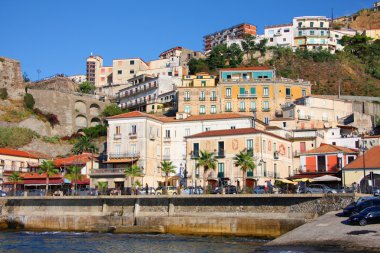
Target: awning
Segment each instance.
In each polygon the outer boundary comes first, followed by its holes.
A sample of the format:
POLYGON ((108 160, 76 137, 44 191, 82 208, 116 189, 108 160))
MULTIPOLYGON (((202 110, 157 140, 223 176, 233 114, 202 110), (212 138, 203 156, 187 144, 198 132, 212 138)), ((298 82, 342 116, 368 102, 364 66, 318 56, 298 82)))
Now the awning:
MULTIPOLYGON (((46 179, 36 179, 32 180, 25 180, 22 182, 21 182, 17 184, 22 184, 26 186, 37 186, 46 185, 46 179)), ((62 179, 50 179, 49 181, 49 185, 60 185, 64 184, 64 180, 62 179)))
POLYGON ((293 182, 313 182, 314 180, 310 178, 301 178, 297 179, 294 179, 293 182))
POLYGON ((277 181, 288 184, 294 184, 296 183, 287 179, 277 179, 274 181, 277 181))
POLYGON ((324 176, 313 178, 313 181, 324 182, 341 181, 341 179, 337 177, 329 175, 324 175, 324 176))
POLYGON ((138 160, 140 158, 131 159, 133 158, 127 158, 125 159, 110 159, 104 162, 104 163, 108 164, 117 163, 127 163, 138 160))
MULTIPOLYGON (((114 182, 125 182, 125 178, 116 178, 115 177, 114 182)), ((98 181, 99 183, 99 180, 98 181)))
POLYGON ((74 184, 75 182, 75 184, 82 185, 89 185, 90 183, 90 179, 85 178, 81 180, 75 180, 70 183, 74 184))

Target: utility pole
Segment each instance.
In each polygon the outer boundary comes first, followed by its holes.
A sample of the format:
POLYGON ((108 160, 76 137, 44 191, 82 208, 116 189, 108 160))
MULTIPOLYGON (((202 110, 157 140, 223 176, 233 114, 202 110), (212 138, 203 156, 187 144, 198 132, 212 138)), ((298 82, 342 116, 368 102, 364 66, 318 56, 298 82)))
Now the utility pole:
POLYGON ((338 82, 338 99, 340 99, 341 95, 341 79, 339 79, 338 82))

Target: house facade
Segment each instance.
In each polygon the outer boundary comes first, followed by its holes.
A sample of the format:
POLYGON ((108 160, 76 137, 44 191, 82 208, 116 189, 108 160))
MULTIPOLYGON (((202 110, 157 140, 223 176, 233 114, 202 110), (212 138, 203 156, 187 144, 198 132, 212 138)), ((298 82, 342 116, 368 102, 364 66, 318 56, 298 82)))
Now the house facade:
POLYGON ((224 184, 231 184, 237 186, 242 186, 243 178, 243 173, 240 168, 236 167, 234 159, 235 155, 241 151, 246 152, 251 152, 255 162, 256 167, 253 172, 247 172, 245 185, 252 187, 256 185, 263 185, 265 181, 274 179, 287 177, 292 174, 293 167, 292 160, 292 149, 290 141, 272 133, 263 131, 253 128, 240 128, 238 129, 232 129, 208 131, 186 137, 188 154, 187 155, 187 167, 188 177, 187 181, 188 185, 203 185, 206 178, 208 184, 215 186, 224 182, 224 184), (204 172, 204 168, 197 167, 197 159, 200 155, 200 151, 207 151, 213 153, 217 161, 217 167, 215 171, 212 170, 204 172))
POLYGON ((293 47, 294 42, 293 25, 292 23, 288 24, 284 24, 268 26, 265 26, 264 31, 264 38, 268 39, 267 44, 268 47, 272 46, 277 47, 293 47))
POLYGON ((312 50, 319 49, 323 49, 328 50, 330 22, 330 19, 324 16, 303 16, 301 17, 297 17, 293 18, 294 40, 294 47, 296 48, 312 50))

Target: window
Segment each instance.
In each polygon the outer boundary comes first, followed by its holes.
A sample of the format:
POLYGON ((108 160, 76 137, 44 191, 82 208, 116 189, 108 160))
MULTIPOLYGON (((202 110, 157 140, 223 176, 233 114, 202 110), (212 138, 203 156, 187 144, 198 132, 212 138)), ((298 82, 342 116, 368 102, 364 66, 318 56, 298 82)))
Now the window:
POLYGON ((215 99, 216 97, 216 91, 211 91, 211 98, 215 99))
POLYGON ((131 144, 130 146, 130 150, 132 154, 136 154, 136 149, 137 151, 136 146, 136 144, 131 144))
POLYGON ((266 151, 266 140, 263 140, 262 149, 263 149, 262 152, 265 153, 266 151))
POLYGON ((264 87, 263 90, 263 96, 269 96, 269 87, 264 87))
POLYGON ((287 150, 287 157, 290 158, 290 147, 288 147, 287 150))
POLYGON ((120 126, 116 126, 116 131, 115 129, 116 134, 120 134, 121 132, 120 130, 120 126))
POLYGON ((250 90, 250 94, 252 95, 256 95, 256 88, 255 87, 251 87, 250 90))
POLYGON ((201 81, 201 86, 204 87, 206 86, 206 81, 201 81))
POLYGON ((269 109, 269 101, 263 101, 263 109, 269 109))
POLYGON ((265 124, 269 124, 269 117, 264 117, 264 122, 265 124))
POLYGON ((205 107, 206 106, 202 105, 200 107, 200 114, 205 114, 205 107))
POLYGON ((168 76, 172 76, 172 72, 168 72, 168 76))
POLYGON ((320 27, 324 27, 324 22, 320 22, 320 27))
POLYGON ((270 42, 273 42, 275 40, 272 38, 270 38, 270 42))
POLYGON ((134 65, 135 63, 135 61, 134 60, 130 60, 130 65, 134 65))
POLYGON ((185 136, 189 136, 190 134, 190 128, 186 128, 185 131, 185 136))
POLYGON ((277 164, 274 164, 274 178, 278 178, 279 177, 277 169, 277 164))
POLYGON ((277 145, 274 141, 273 146, 273 151, 276 152, 277 150, 277 145))
POLYGON ((253 156, 254 151, 253 150, 253 139, 248 139, 246 142, 246 146, 247 152, 251 153, 253 156))
POLYGON ((195 157, 199 157, 199 143, 193 143, 193 156, 195 157))
POLYGON ((185 91, 184 94, 186 102, 187 101, 191 100, 190 99, 190 92, 189 91, 185 91))
POLYGON ((131 132, 132 134, 136 134, 137 133, 136 130, 136 125, 132 125, 131 128, 131 132))
POLYGON ((205 93, 206 92, 202 91, 200 93, 200 99, 203 99, 201 100, 205 99, 205 93))
POLYGON ((313 30, 311 30, 310 33, 310 35, 315 35, 315 31, 313 30))
POLYGON ((120 154, 121 152, 121 145, 115 145, 115 152, 116 154, 120 154))
POLYGON ((283 127, 286 128, 287 124, 286 122, 283 122, 283 127))
POLYGON ((287 28, 285 30, 284 28, 284 33, 287 33, 291 31, 289 30, 291 29, 287 28))
POLYGON ((302 27, 302 22, 299 22, 298 25, 298 27, 302 27))
POLYGON ((250 107, 251 111, 255 111, 256 109, 256 101, 251 101, 250 103, 250 107))
POLYGON ((206 127, 205 130, 206 132, 211 130, 211 128, 210 127, 206 127))
POLYGON ((321 31, 321 36, 324 36, 324 31, 321 31))
POLYGON ((122 70, 118 70, 117 74, 120 75, 122 74, 122 70))
POLYGON ((190 106, 188 105, 186 105, 184 110, 186 114, 187 113, 190 113, 190 106))
POLYGON ((268 33, 269 35, 273 35, 274 34, 274 30, 269 30, 268 33))
POLYGON ((302 31, 299 31, 298 34, 300 36, 302 36, 302 31))
POLYGON ((291 88, 288 88, 287 86, 286 91, 286 97, 291 97, 291 88))
POLYGON ((224 163, 218 163, 218 177, 224 177, 224 163))
POLYGON ((239 94, 245 94, 245 88, 244 87, 240 87, 239 92, 239 94))
POLYGON ((246 102, 242 101, 239 103, 239 107, 240 111, 245 111, 245 103, 246 102))
POLYGON ((226 88, 226 96, 227 98, 231 98, 231 88, 226 88))
POLYGON ((231 126, 230 129, 236 129, 236 126, 231 126))
POLYGON ((286 38, 283 38, 283 42, 286 42, 286 38))
POLYGON ((165 138, 168 138, 169 140, 170 136, 170 130, 166 129, 165 132, 165 138))
POLYGON ((216 105, 211 105, 211 114, 216 114, 216 105))
POLYGON ((306 97, 306 90, 304 89, 302 89, 302 97, 306 97))
POLYGON ((227 112, 231 112, 232 111, 231 102, 227 102, 226 105, 226 110, 227 112))

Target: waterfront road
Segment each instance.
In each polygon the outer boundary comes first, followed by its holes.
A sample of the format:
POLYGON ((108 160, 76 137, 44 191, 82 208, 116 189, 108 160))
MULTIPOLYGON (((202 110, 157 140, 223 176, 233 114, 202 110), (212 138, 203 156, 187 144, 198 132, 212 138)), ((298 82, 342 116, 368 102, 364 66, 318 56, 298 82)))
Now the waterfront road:
POLYGON ((342 212, 330 212, 311 222, 303 225, 266 244, 262 252, 271 251, 277 249, 293 251, 294 250, 298 250, 302 252, 380 252, 380 224, 372 224, 365 226, 356 226, 348 225, 346 221, 349 217, 342 217, 338 214, 342 212))

